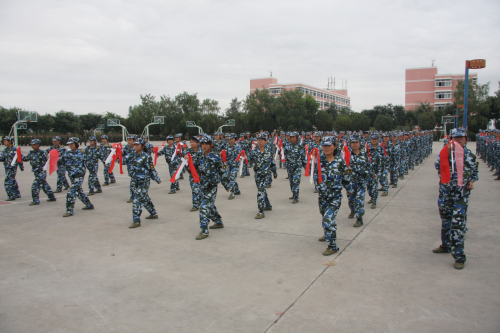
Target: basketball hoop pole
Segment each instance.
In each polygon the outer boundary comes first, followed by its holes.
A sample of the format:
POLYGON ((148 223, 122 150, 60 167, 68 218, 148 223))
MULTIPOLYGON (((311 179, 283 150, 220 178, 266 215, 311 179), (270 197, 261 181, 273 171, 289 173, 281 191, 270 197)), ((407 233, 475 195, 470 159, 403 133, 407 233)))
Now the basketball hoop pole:
POLYGON ((149 126, 157 124, 161 124, 161 122, 159 122, 153 121, 153 122, 148 124, 144 129, 141 136, 147 135, 148 137, 148 141, 149 139, 149 126))
POLYGON ((19 122, 20 121, 16 121, 13 125, 9 134, 10 137, 10 133, 14 132, 14 144, 17 148, 18 144, 18 140, 17 125, 19 122))

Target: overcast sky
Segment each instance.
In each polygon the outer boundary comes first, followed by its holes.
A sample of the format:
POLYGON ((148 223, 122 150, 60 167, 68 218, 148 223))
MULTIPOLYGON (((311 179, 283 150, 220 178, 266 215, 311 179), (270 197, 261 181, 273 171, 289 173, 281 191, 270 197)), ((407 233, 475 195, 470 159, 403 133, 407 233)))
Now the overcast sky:
POLYGON ((167 95, 173 97, 182 92, 197 93, 200 100, 207 98, 218 100, 222 109, 227 108, 232 98, 244 99, 249 92, 249 78, 267 77, 271 69, 279 83, 304 83, 325 89, 328 77, 335 76, 337 89, 346 80, 353 110, 358 111, 385 103, 404 104, 405 68, 429 67, 433 58, 440 73, 463 73, 465 59, 485 58, 488 68, 477 71, 479 83, 491 81, 490 92, 497 91, 500 78, 500 0, 452 1, 443 0, 389 1, 295 1, 239 1, 235 0, 129 1, 0 0, 0 105, 9 108, 15 106, 44 113, 53 113, 62 109, 78 113, 111 111, 126 116, 130 105, 140 104, 140 94, 167 95))

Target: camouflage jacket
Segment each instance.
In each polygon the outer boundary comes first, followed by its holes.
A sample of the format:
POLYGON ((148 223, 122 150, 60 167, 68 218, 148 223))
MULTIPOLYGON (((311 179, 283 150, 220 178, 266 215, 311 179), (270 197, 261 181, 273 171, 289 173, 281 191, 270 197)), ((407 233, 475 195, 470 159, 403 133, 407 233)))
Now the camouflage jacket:
POLYGON ((172 155, 175 154, 176 148, 176 144, 171 147, 169 145, 165 145, 158 153, 158 156, 165 156, 165 159, 168 165, 173 167, 176 166, 180 165, 181 162, 181 158, 185 155, 185 150, 183 147, 181 153, 178 152, 175 156, 173 160, 172 159, 172 155))
POLYGON ((98 167, 98 163, 100 156, 101 152, 99 148, 97 146, 95 147, 88 146, 85 148, 86 158, 86 166, 88 170, 94 172, 96 171, 98 167))
POLYGON ((12 169, 16 169, 18 164, 20 163, 16 162, 14 166, 11 166, 12 159, 13 159, 16 153, 17 148, 13 147, 9 148, 6 147, 2 153, 0 153, 0 162, 3 162, 5 170, 12 169))
POLYGON ((319 193, 320 198, 328 200, 342 198, 342 188, 345 187, 348 193, 352 191, 351 179, 349 174, 346 173, 347 167, 345 162, 341 157, 337 157, 331 162, 328 161, 325 155, 321 155, 320 159, 322 182, 319 184, 318 168, 318 164, 315 164, 314 175, 314 180, 315 186, 319 193))
POLYGON ((84 149, 77 149, 73 151, 69 148, 62 157, 62 162, 66 169, 70 178, 83 177, 86 172, 86 161, 87 157, 84 149))
POLYGON ((143 151, 139 154, 135 153, 128 154, 126 158, 127 164, 130 168, 130 177, 134 180, 139 184, 149 184, 150 179, 152 179, 159 183, 161 181, 156 170, 155 170, 151 156, 147 153, 143 151))
MULTIPOLYGON (((464 163, 463 180, 463 184, 464 188, 471 179, 475 182, 479 181, 478 172, 478 163, 476 160, 476 156, 466 147, 464 147, 464 163)), ((452 169, 451 160, 451 156, 449 157, 450 167, 450 171, 451 175, 449 184, 441 184, 444 185, 448 185, 452 186, 456 185, 457 179, 458 179, 456 162, 454 159, 453 168, 453 173, 451 173, 452 169)), ((438 171, 439 178, 440 176, 440 154, 438 154, 436 164, 435 162, 435 167, 438 171)))
MULTIPOLYGON (((290 143, 283 146, 285 158, 287 162, 287 167, 292 169, 304 167, 305 168, 307 163, 306 154, 304 146, 299 144, 294 144, 290 143)), ((309 146, 309 151, 311 149, 309 146)))
POLYGON ((276 166, 273 155, 271 150, 265 148, 263 154, 258 147, 251 151, 247 157, 249 163, 253 165, 254 169, 255 175, 264 176, 268 175, 272 172, 275 177, 277 177, 277 171, 276 166))
POLYGON ((28 155, 22 157, 23 162, 24 161, 30 161, 30 165, 32 166, 32 170, 34 173, 38 173, 43 172, 43 168, 48 158, 47 157, 47 153, 40 149, 35 150, 31 150, 28 154, 28 155))
POLYGON ((100 152, 99 153, 99 159, 104 163, 111 152, 112 144, 109 144, 105 145, 102 143, 100 143, 99 148, 100 152))
POLYGON ((367 154, 365 150, 361 149, 358 155, 354 154, 351 150, 350 162, 349 167, 352 171, 351 176, 351 181, 358 184, 363 183, 371 176, 372 170, 367 154))
POLYGON ((62 156, 66 153, 67 149, 62 145, 59 145, 57 148, 53 145, 52 146, 46 149, 45 151, 48 153, 52 150, 55 149, 59 152, 59 157, 58 164, 57 162, 58 167, 63 166, 63 164, 61 160, 61 156, 62 156))
POLYGON ((221 180, 223 173, 222 163, 222 159, 216 153, 212 152, 205 156, 203 151, 199 156, 196 162, 193 160, 194 165, 196 169, 200 179, 200 188, 203 190, 207 190, 211 188, 216 187, 221 180))
POLYGON ((375 149, 371 143, 368 144, 369 149, 369 153, 370 155, 367 161, 371 164, 371 172, 378 175, 382 170, 383 164, 382 166, 383 149, 379 144, 375 149))
POLYGON ((231 147, 228 143, 228 145, 225 150, 226 150, 226 154, 227 160, 226 164, 230 167, 236 167, 238 166, 240 162, 236 161, 236 159, 242 150, 239 146, 240 145, 235 144, 235 145, 231 147))

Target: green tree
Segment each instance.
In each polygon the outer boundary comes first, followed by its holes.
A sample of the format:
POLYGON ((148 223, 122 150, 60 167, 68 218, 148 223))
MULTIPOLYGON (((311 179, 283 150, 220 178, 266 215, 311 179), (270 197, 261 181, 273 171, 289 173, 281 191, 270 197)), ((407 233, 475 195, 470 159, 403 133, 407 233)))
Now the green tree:
POLYGON ((340 115, 338 116, 336 121, 335 122, 335 130, 338 131, 346 131, 350 130, 350 119, 348 115, 344 114, 345 115, 340 115))
POLYGON ((403 106, 401 105, 395 105, 393 108, 394 114, 394 118, 395 126, 403 126, 407 125, 406 122, 406 112, 403 106))
POLYGON ((233 98, 230 103, 229 109, 228 107, 226 110, 226 117, 231 118, 235 116, 237 114, 241 112, 242 106, 242 101, 238 101, 238 99, 237 98, 233 98))
POLYGON ((393 129, 394 127, 394 122, 391 116, 387 115, 379 114, 375 120, 374 125, 375 129, 381 131, 389 131, 393 129))
POLYGON ((334 123, 332 117, 327 111, 321 110, 317 112, 314 123, 317 129, 321 131, 331 131, 333 128, 334 123))
POLYGON ((72 112, 68 111, 61 110, 55 114, 54 125, 54 132, 63 134, 82 134, 82 128, 79 117, 72 112))
POLYGON ((370 128, 370 119, 367 115, 359 113, 353 113, 353 114, 350 118, 349 123, 349 127, 351 131, 368 131, 370 128))
MULTIPOLYGON (((476 133, 481 129, 486 128, 488 123, 490 110, 488 102, 489 88, 490 83, 473 85, 471 80, 469 80, 468 95, 468 115, 467 119, 468 123, 467 126, 469 131, 476 133)), ((464 104, 464 98, 465 80, 459 80, 456 89, 453 94, 456 104, 464 104)), ((459 113, 459 125, 463 127, 463 109, 461 109, 459 113)))
POLYGON ((423 130, 433 130, 436 125, 436 120, 435 115, 433 111, 428 111, 430 112, 425 112, 420 114, 418 117, 418 123, 419 127, 423 130))

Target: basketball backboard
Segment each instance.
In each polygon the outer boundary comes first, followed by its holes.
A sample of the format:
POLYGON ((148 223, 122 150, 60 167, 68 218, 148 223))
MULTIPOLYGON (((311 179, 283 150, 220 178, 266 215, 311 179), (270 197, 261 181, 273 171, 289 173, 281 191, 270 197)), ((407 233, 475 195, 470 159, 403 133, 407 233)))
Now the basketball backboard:
POLYGON ((21 122, 37 122, 37 112, 35 111, 18 111, 18 121, 21 122))

